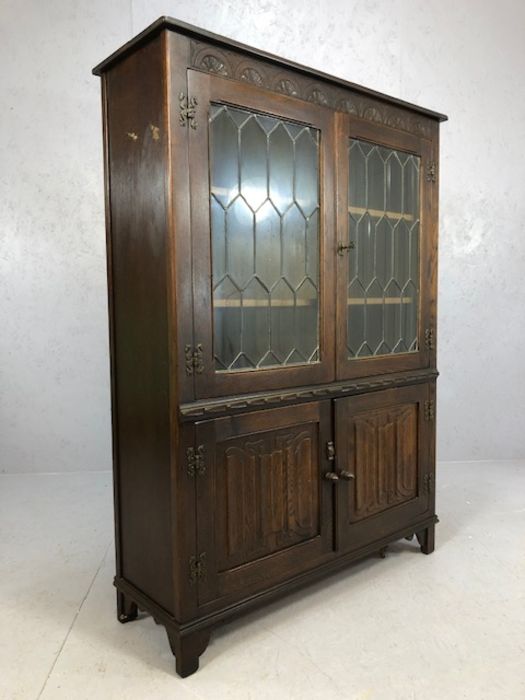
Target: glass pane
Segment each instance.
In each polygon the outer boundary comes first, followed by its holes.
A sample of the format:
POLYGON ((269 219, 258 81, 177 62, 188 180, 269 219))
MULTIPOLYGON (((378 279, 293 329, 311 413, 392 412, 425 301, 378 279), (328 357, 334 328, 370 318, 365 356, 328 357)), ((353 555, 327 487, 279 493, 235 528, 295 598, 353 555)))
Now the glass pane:
POLYGON ((310 127, 231 106, 212 104, 209 119, 210 156, 210 211, 212 256, 213 320, 215 368, 217 372, 253 369, 319 362, 319 132, 310 127))
POLYGON ((347 351, 349 359, 418 351, 419 269, 419 252, 420 210, 419 197, 420 159, 414 155, 351 138, 349 145, 349 207, 348 216, 349 236, 354 246, 348 254, 347 327, 347 351))

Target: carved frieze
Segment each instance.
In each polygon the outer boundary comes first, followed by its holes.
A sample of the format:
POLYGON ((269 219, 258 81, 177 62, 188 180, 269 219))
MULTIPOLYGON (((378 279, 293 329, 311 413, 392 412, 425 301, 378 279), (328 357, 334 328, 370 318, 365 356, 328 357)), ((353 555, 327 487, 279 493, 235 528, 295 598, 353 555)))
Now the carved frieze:
POLYGON ((246 67, 242 72, 240 76, 241 80, 251 83, 260 87, 264 87, 265 83, 264 79, 261 75, 256 69, 250 67, 246 67))
POLYGON ((273 65, 262 60, 254 58, 247 59, 246 56, 233 50, 222 49, 196 40, 191 40, 191 67, 226 77, 248 82, 260 87, 352 114, 362 119, 429 138, 432 134, 432 121, 423 116, 384 102, 326 82, 312 82, 311 78, 273 65))
POLYGON ((277 92, 291 96, 299 96, 299 89, 296 83, 292 80, 286 77, 282 76, 278 76, 272 83, 272 89, 277 92))
POLYGON ((222 60, 212 54, 206 54, 200 62, 200 67, 205 68, 208 72, 228 76, 230 71, 229 72, 228 68, 222 60))

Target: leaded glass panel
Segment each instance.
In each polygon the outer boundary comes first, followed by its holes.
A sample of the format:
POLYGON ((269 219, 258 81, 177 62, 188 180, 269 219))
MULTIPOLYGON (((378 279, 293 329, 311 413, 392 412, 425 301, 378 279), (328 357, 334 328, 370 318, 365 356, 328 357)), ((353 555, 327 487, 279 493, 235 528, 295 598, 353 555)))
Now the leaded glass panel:
POLYGON ((214 362, 216 371, 223 372, 319 362, 319 131, 308 126, 235 107, 212 103, 209 118, 210 166, 210 211, 212 254, 213 319, 214 362))
POLYGON ((418 156, 352 138, 349 143, 349 204, 348 215, 349 237, 352 245, 348 257, 349 270, 347 296, 347 350, 349 359, 418 351, 420 198, 419 196, 420 160, 418 156))

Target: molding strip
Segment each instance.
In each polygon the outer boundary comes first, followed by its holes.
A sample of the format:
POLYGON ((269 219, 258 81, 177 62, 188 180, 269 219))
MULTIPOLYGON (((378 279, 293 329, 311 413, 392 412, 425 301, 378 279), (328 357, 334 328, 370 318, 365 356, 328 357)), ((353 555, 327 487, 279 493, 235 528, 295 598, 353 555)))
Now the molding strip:
POLYGON ((368 378, 297 388, 275 392, 267 392, 249 395, 216 399, 208 399, 182 404, 179 409, 181 420, 192 420, 198 418, 216 417, 234 411, 244 411, 283 405, 291 403, 329 398, 334 398, 421 383, 435 380, 439 373, 434 369, 425 369, 412 372, 387 375, 377 378, 368 378))

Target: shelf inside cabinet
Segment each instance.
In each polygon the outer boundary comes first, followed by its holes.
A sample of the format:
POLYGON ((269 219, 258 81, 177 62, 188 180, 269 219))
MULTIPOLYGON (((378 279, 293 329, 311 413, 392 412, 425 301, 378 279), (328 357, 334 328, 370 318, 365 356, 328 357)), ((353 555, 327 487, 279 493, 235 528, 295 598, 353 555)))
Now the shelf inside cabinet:
MULTIPOLYGON (((362 216, 366 214, 373 218, 381 218, 386 217, 393 220, 403 220, 409 222, 413 222, 418 219, 413 214, 400 212, 396 211, 384 210, 363 207, 349 206, 348 208, 348 212, 353 215, 362 216)), ((211 188, 211 194, 218 196, 230 196, 234 197, 237 192, 237 188, 233 190, 233 195, 231 190, 225 187, 219 187, 215 186, 211 188)))
POLYGON ((415 215, 400 212, 374 209, 353 206, 349 206, 348 211, 350 214, 355 215, 362 216, 366 214, 373 218, 381 218, 386 217, 394 220, 412 222, 416 221, 415 215))
POLYGON ((271 301, 263 299, 243 299, 242 302, 238 299, 220 299, 218 300, 213 300, 214 308, 238 308, 242 306, 244 308, 260 308, 279 307, 309 307, 316 303, 316 300, 308 300, 302 299, 297 301, 286 299, 275 299, 271 301))
MULTIPOLYGON (((263 299, 245 299, 241 301, 237 299, 220 299, 213 302, 215 308, 264 308, 287 307, 291 308, 296 307, 308 307, 317 304, 317 300, 305 300, 303 299, 295 301, 287 299, 275 299, 270 302, 263 299)), ((347 298, 347 306, 360 305, 394 305, 415 303, 414 297, 405 296, 401 298, 395 297, 371 297, 366 299, 362 298, 347 298)))
POLYGON ((360 298, 347 298, 347 306, 360 305, 397 305, 414 303, 415 299, 412 297, 407 296, 402 298, 394 297, 372 297, 364 299, 360 298))

